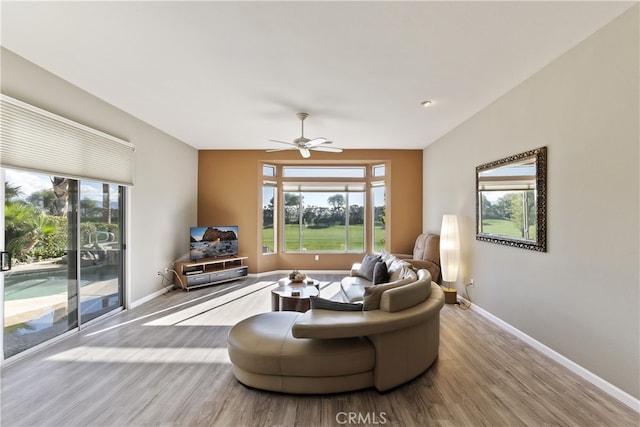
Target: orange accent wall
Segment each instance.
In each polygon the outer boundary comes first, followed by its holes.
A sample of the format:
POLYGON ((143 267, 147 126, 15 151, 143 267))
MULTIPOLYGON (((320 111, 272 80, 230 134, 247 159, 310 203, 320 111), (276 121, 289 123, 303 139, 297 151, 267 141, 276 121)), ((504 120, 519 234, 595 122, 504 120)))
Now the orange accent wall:
POLYGON ((311 159, 302 159, 297 151, 289 151, 270 153, 260 150, 200 150, 199 154, 198 177, 198 222, 197 226, 218 225, 239 225, 239 254, 249 257, 247 264, 251 273, 279 270, 348 270, 352 263, 362 260, 363 254, 331 254, 320 252, 319 260, 315 261, 316 253, 294 254, 279 253, 263 255, 261 239, 262 181, 261 162, 276 164, 284 162, 288 164, 297 163, 309 166, 319 163, 336 165, 378 162, 387 162, 387 206, 386 219, 390 231, 387 237, 387 251, 394 253, 411 253, 415 239, 422 231, 422 150, 346 150, 340 154, 313 152, 311 159))

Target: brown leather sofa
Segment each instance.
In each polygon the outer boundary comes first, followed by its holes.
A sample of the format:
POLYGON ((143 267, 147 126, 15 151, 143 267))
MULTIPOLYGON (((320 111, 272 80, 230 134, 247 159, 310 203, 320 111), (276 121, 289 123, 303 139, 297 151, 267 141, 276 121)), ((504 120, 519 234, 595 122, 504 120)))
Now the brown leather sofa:
POLYGON ((392 288, 379 288, 379 308, 365 311, 338 311, 313 308, 305 313, 289 312, 262 313, 243 320, 231 328, 228 339, 228 351, 234 374, 241 383, 255 388, 288 393, 305 394, 335 393, 374 387, 380 391, 388 390, 415 378, 429 368, 437 358, 439 346, 439 313, 444 304, 444 295, 440 287, 432 281, 428 270, 420 269, 416 280, 392 288))

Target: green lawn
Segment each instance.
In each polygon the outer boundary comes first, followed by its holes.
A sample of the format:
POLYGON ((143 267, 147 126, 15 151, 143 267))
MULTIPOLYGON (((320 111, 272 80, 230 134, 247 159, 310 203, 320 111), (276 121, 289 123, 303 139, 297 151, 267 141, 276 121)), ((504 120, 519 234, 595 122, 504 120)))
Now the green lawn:
MULTIPOLYGON (((337 225, 325 228, 303 228, 303 248, 300 248, 298 237, 298 225, 293 224, 285 226, 285 251, 293 252, 302 251, 347 251, 364 252, 364 225, 355 225, 349 226, 349 232, 350 240, 348 248, 345 248, 345 226, 337 225)), ((273 229, 263 229, 263 245, 273 249, 274 245, 273 229)), ((379 241, 384 238, 384 229, 375 228, 376 242, 375 247, 378 248, 381 244, 379 241)))
MULTIPOLYGON (((523 239, 520 231, 512 221, 500 219, 484 219, 481 233, 497 235, 518 239, 523 239)), ((529 240, 536 240, 536 225, 531 225, 529 229, 529 240)))
POLYGON ((374 237, 373 248, 375 252, 379 252, 385 249, 385 229, 381 226, 376 226, 374 229, 374 237))
POLYGON ((269 248, 269 251, 273 251, 275 246, 274 243, 274 230, 273 228, 269 228, 267 229, 263 229, 262 231, 263 235, 262 239, 263 243, 263 249, 265 246, 269 248))

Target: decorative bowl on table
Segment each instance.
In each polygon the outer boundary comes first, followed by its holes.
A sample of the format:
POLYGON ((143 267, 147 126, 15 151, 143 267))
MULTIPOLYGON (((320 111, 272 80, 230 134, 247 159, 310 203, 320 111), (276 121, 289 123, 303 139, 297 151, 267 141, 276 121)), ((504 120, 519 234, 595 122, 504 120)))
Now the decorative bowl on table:
POLYGON ((296 270, 295 270, 289 274, 289 280, 293 282, 302 282, 306 279, 306 275, 296 270))

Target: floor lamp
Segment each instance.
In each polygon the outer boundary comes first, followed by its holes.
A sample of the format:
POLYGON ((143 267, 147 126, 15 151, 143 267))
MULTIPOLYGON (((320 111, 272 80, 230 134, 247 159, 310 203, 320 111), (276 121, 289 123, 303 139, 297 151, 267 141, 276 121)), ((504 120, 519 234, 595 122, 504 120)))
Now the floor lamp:
POLYGON ((443 215, 440 239, 440 254, 441 268, 443 284, 442 288, 445 294, 445 303, 454 304, 457 302, 457 296, 456 289, 447 286, 447 283, 452 283, 456 282, 458 275, 460 260, 460 246, 458 222, 456 215, 443 215))

